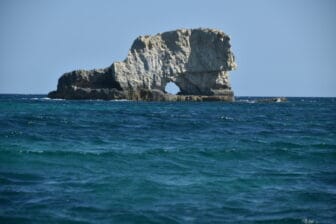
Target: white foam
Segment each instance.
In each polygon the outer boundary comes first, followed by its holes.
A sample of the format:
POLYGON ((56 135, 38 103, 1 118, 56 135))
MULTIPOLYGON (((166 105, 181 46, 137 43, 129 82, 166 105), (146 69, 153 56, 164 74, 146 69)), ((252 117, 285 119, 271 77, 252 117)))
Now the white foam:
POLYGON ((302 223, 305 224, 317 224, 317 222, 311 219, 305 218, 303 220, 302 218, 302 223))

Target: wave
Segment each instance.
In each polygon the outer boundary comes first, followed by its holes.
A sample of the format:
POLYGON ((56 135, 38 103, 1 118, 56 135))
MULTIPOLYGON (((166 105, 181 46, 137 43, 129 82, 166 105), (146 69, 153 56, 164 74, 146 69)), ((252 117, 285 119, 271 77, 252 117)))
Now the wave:
POLYGON ((29 149, 28 147, 24 148, 19 146, 17 146, 4 149, 5 148, 0 149, 0 154, 6 155, 20 154, 24 155, 51 156, 83 156, 106 157, 111 157, 118 158, 116 157, 139 156, 145 156, 156 157, 160 158, 162 156, 165 158, 170 155, 174 156, 174 157, 183 156, 190 159, 196 159, 195 157, 207 157, 212 158, 219 157, 233 154, 236 156, 243 156, 245 150, 240 150, 240 151, 235 148, 224 148, 220 149, 216 148, 215 149, 200 147, 201 148, 191 147, 171 147, 149 148, 150 149, 136 147, 132 149, 124 149, 124 148, 112 150, 109 147, 91 150, 86 148, 82 150, 67 150, 29 149))
POLYGON ((47 97, 24 97, 19 99, 24 100, 39 101, 62 101, 66 99, 60 99, 56 98, 58 99, 54 99, 47 97))
MULTIPOLYGON (((67 99, 58 98, 40 97, 23 97, 18 99, 23 100, 40 101, 77 101, 77 100, 67 99)), ((79 102, 135 102, 135 101, 124 99, 115 99, 111 100, 97 99, 86 99, 82 100, 78 100, 78 103, 79 102)))
POLYGON ((241 103, 246 103, 253 104, 257 102, 255 100, 245 99, 236 99, 235 103, 236 102, 241 103))

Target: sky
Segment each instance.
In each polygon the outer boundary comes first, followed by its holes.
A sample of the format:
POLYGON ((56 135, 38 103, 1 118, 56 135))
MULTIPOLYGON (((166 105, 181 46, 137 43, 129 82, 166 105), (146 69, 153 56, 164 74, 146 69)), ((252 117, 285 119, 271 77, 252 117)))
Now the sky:
POLYGON ((56 88, 58 79, 63 73, 78 69, 91 69, 108 67, 115 61, 123 61, 133 41, 139 35, 153 34, 183 28, 214 28, 222 30, 231 37, 231 43, 238 67, 235 71, 230 72, 231 85, 236 96, 311 96, 336 97, 336 0, 211 0, 164 0, 44 0, 0 0, 0 93, 22 93, 27 94, 40 93, 45 94, 56 88))

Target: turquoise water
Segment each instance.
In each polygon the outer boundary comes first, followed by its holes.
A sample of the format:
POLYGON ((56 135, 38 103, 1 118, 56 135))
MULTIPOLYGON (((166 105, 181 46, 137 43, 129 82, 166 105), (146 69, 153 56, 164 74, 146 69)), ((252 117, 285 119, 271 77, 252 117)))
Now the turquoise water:
POLYGON ((336 223, 336 98, 291 98, 285 103, 255 103, 247 98, 239 98, 236 103, 211 102, 207 103, 172 103, 100 101, 78 101, 48 100, 43 96, 21 95, 0 95, 0 223, 311 223, 336 223))

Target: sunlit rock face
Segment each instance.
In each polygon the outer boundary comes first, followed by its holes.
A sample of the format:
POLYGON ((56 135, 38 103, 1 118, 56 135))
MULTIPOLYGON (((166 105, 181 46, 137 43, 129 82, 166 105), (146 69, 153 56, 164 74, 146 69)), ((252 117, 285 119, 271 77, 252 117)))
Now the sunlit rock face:
POLYGON ((57 90, 49 93, 49 97, 54 98, 77 99, 118 99, 141 100, 166 100, 170 101, 179 100, 189 100, 193 101, 214 100, 233 101, 234 97, 228 77, 228 72, 236 68, 234 56, 231 51, 230 40, 229 36, 219 30, 211 29, 181 29, 173 31, 161 33, 153 36, 139 36, 133 43, 125 60, 121 62, 114 62, 111 66, 104 69, 92 70, 89 71, 79 70, 64 74, 58 81, 57 90), (174 82, 180 89, 180 93, 177 95, 166 94, 165 87, 168 82, 174 82))

